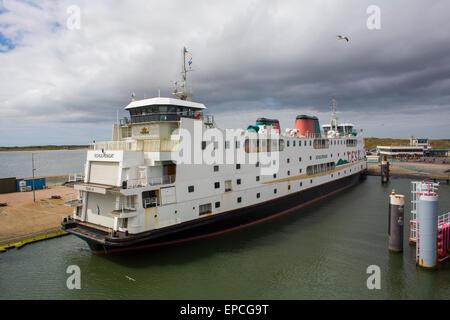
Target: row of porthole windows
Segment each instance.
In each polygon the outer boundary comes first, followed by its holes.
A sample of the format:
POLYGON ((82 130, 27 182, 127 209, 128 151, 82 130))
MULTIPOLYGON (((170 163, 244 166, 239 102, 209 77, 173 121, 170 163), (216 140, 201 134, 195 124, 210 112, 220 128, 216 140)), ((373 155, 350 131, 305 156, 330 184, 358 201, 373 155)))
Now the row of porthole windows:
MULTIPOLYGON (((188 186, 189 192, 193 192, 194 190, 194 186, 188 186)), ((219 202, 215 202, 215 208, 219 208, 220 206, 220 200, 219 202)), ((237 199, 237 203, 241 203, 242 201, 242 197, 238 197, 237 199)), ((257 192, 256 197, 258 200, 261 196, 261 194, 257 192)), ((277 188, 275 188, 273 192, 275 193, 273 194, 277 194, 277 188)), ((288 188, 288 190, 291 190, 291 186, 289 183, 288 188)), ((200 215, 204 214, 201 209, 200 207, 200 215)), ((303 185, 303 182, 300 182, 300 187, 304 186, 303 185)), ((310 179, 310 183, 312 184, 313 183, 313 179, 310 179)), ((257 181, 259 180, 259 176, 257 176, 257 181)), ((344 170, 344 174, 346 174, 346 170, 344 170)), ((338 175, 340 175, 340 172, 338 172, 338 175)), ((331 174, 331 177, 333 177, 333 174, 331 174)), ((217 184, 218 184, 218 182, 214 183, 217 184)), ((363 166, 360 167, 363 168, 363 166)), ((351 168, 350 171, 351 173, 351 168)), ((240 180, 239 178, 238 180, 240 180)))
MULTIPOLYGON (((220 184, 219 182, 215 182, 215 189, 216 189, 220 188, 220 184)), ((193 192, 193 186, 189 186, 189 192, 193 192)), ((256 176, 256 180, 257 182, 260 181, 260 176, 256 176)), ((240 185, 241 183, 241 179, 237 179, 237 184, 240 185)), ((276 179, 278 174, 274 173, 273 176, 274 179, 276 179)), ((290 177, 291 172, 289 169, 287 172, 288 177, 289 175, 290 177)), ((300 175, 303 172, 301 167, 299 170, 300 175)))
MULTIPOLYGON (((344 140, 331 140, 331 144, 336 145, 342 145, 344 144, 344 140)), ((312 146, 312 140, 306 140, 305 140, 303 145, 306 146, 308 145, 308 141, 309 141, 309 146, 312 146)), ((290 140, 286 140, 286 146, 289 147, 290 147, 290 140)), ((292 143, 292 147, 295 147, 296 145, 296 140, 293 140, 292 143)), ((303 141, 299 140, 297 145, 300 147, 302 146, 302 142, 303 141)))
MULTIPOLYGON (((288 139, 286 142, 286 146, 289 147, 290 147, 290 142, 288 139)), ((296 142, 295 139, 292 143, 292 147, 295 147, 296 146, 296 142)), ((302 145, 301 140, 299 140, 298 143, 298 147, 301 147, 302 145)), ((306 139, 304 142, 304 146, 307 146, 308 145, 308 141, 306 139)), ((309 146, 312 146, 312 140, 309 140, 309 146)))
MULTIPOLYGON (((289 165, 290 162, 290 158, 287 158, 286 161, 289 165)), ((299 157, 299 162, 300 162, 302 161, 302 157, 299 157)), ((333 154, 330 154, 330 158, 334 157, 333 156, 333 154)), ((340 154, 340 153, 338 153, 337 155, 339 158, 340 154)), ((312 160, 312 156, 310 156, 309 159, 312 160)))
MULTIPOLYGON (((332 140, 331 144, 336 145, 336 144, 340 145, 344 144, 344 140, 332 140)), ((207 145, 207 141, 203 141, 202 140, 201 145, 202 150, 205 150, 207 145)), ((312 146, 312 140, 305 140, 304 142, 304 146, 308 146, 306 145, 312 146)), ((357 140, 348 140, 350 145, 354 147, 357 143, 357 140)), ((225 149, 229 149, 230 147, 230 143, 229 141, 225 141, 225 149)), ((235 141, 235 144, 236 148, 240 148, 240 141, 235 141)), ((290 140, 286 140, 286 146, 290 148, 290 140)), ((295 139, 292 143, 292 147, 296 147, 296 142, 295 139)), ((297 145, 300 147, 302 146, 301 140, 299 140, 297 145)), ((217 142, 214 142, 214 149, 217 149, 218 145, 217 146, 217 142)), ((282 147, 280 145, 280 151, 282 151, 282 147)))
MULTIPOLYGON (((220 206, 220 200, 219 202, 215 202, 215 208, 219 208, 220 206)), ((241 203, 242 201, 242 197, 238 197, 237 199, 237 203, 241 203)), ((257 193, 256 196, 257 199, 259 199, 261 195, 260 193, 257 193)), ((277 189, 276 187, 273 191, 274 194, 277 194, 277 189)), ((288 190, 291 190, 291 185, 288 185, 288 190)), ((313 183, 313 179, 310 179, 310 183, 312 184, 313 183)), ((193 192, 194 188, 193 186, 189 186, 190 189, 191 187, 193 192)), ((301 181, 300 183, 300 187, 302 187, 303 183, 301 181)), ((218 185, 217 184, 221 185, 217 182, 214 184, 218 185)), ((344 175, 346 172, 346 170, 344 170, 344 175)), ((340 172, 338 172, 338 175, 340 175, 340 172)), ((333 177, 333 174, 331 174, 331 177, 333 177)), ((351 173, 351 168, 350 171, 351 173)), ((258 176, 257 178, 259 178, 258 176)), ((239 178, 238 180, 240 180, 239 178)))
MULTIPOLYGON (((358 140, 352 139, 344 141, 345 140, 331 140, 331 144, 334 145, 343 145, 345 141, 346 142, 352 146, 356 145, 358 140)), ((296 145, 296 140, 292 140, 292 147, 295 147, 297 144, 300 148, 302 146, 302 142, 300 139, 296 145)), ((305 140, 303 145, 306 146, 309 144, 309 146, 312 146, 312 140, 305 140)), ((225 149, 229 149, 230 147, 230 141, 225 141, 224 146, 225 144, 225 149)), ((206 149, 207 141, 202 141, 202 150, 206 149)), ((240 141, 235 141, 235 146, 236 148, 240 148, 240 141)), ((214 149, 218 149, 218 142, 214 140, 214 149)), ((290 148, 290 140, 286 140, 286 146, 290 148)), ((321 139, 324 140, 329 140, 327 139, 321 139)))
MULTIPOLYGON (((188 186, 188 192, 191 193, 195 191, 194 185, 190 185, 192 186, 188 186)), ((220 182, 215 182, 214 184, 214 188, 217 189, 221 188, 220 187, 220 182)), ((242 184, 242 180, 240 179, 236 179, 236 183, 237 185, 241 185, 242 184)), ((260 181, 260 176, 256 176, 256 181, 260 181)), ((231 189, 230 190, 231 192, 231 189)))
MULTIPOLYGON (((215 208, 219 208, 220 206, 220 202, 215 202, 215 208)), ((242 201, 242 197, 238 197, 237 199, 237 203, 241 203, 242 201)), ((258 200, 261 196, 261 193, 256 193, 256 197, 258 200)), ((277 194, 277 188, 275 188, 273 192, 275 193, 273 194, 277 194)), ((291 190, 291 185, 288 185, 288 190, 291 190)), ((302 187, 303 182, 300 182, 300 187, 302 187)), ((311 178, 310 183, 312 183, 312 179, 311 178)))
MULTIPOLYGON (((220 202, 215 202, 215 208, 219 208, 220 206, 220 202)), ((241 203, 242 201, 242 197, 238 197, 237 199, 237 203, 241 203)))
MULTIPOLYGON (((214 165, 213 167, 213 171, 216 172, 220 171, 219 170, 219 165, 214 165)), ((241 168, 241 164, 236 164, 236 170, 242 169, 241 168)), ((256 161, 255 167, 259 167, 260 165, 259 160, 257 163, 256 161)))
MULTIPOLYGON (((195 191, 193 184, 192 186, 188 186, 188 192, 190 193, 195 191)), ((215 182, 215 189, 220 188, 220 182, 215 182)), ((241 184, 241 179, 237 179, 237 184, 241 184)), ((277 189, 275 187, 274 192, 275 195, 277 193, 277 189)), ((259 181, 259 176, 258 177, 257 175, 256 180, 259 181)), ((290 185, 288 185, 288 190, 290 190, 290 185)), ((300 187, 302 186, 302 182, 300 182, 300 187)), ((312 179, 311 178, 310 183, 312 183, 312 179)), ((274 177, 276 177, 276 174, 274 174, 274 177)), ((237 199, 241 199, 240 197, 237 199)), ((240 202, 239 200, 238 202, 240 202)), ((259 196, 258 197, 259 199, 259 196)))
MULTIPOLYGON (((194 186, 192 185, 193 186, 188 186, 188 191, 189 193, 194 192, 194 186)), ((214 188, 216 189, 220 188, 220 182, 215 182, 214 184, 214 188)), ((236 182, 237 185, 241 185, 241 179, 237 179, 236 182)), ((260 176, 256 176, 256 181, 260 181, 260 176)), ((277 178, 277 174, 273 174, 273 178, 277 178)), ((290 176, 290 170, 288 170, 287 173, 288 176, 290 176)), ((300 173, 302 173, 302 169, 300 167, 299 172, 300 173)), ((344 170, 344 174, 346 174, 346 170, 344 170)), ((339 177, 340 176, 340 172, 338 172, 339 177)), ((331 177, 333 177, 333 174, 331 174, 331 177)), ((276 188, 274 192, 275 194, 276 192, 276 188)), ((300 183, 300 187, 301 185, 303 183, 300 183)), ((350 168, 350 172, 352 172, 351 170, 350 168)), ((289 185, 289 189, 290 191, 290 187, 289 185)), ((360 167, 363 168, 363 166, 360 167)), ((312 179, 311 182, 312 184, 312 179)))
MULTIPOLYGON (((218 172, 219 170, 219 166, 217 165, 216 164, 213 168, 214 172, 218 172)), ((236 164, 236 168, 237 170, 241 169, 241 164, 236 164)), ((258 162, 256 162, 255 167, 259 167, 260 163, 258 162)), ((290 163, 290 158, 287 158, 287 163, 290 163)), ((299 162, 301 162, 302 161, 302 157, 299 157, 299 162)), ((275 165, 276 164, 276 160, 273 160, 273 164, 275 165)), ((309 156, 310 160, 312 160, 312 156, 309 156)), ((333 155, 333 154, 331 154, 330 156, 332 159, 333 155)), ((339 157, 340 155, 338 152, 337 156, 339 157)))

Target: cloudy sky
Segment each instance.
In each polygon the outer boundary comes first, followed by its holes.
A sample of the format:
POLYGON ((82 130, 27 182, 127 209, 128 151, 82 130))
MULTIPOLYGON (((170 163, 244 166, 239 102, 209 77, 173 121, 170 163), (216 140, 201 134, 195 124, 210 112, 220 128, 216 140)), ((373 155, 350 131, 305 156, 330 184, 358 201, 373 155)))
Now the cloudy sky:
POLYGON ((364 129, 366 136, 407 138, 411 135, 432 138, 450 138, 450 1, 392 1, 334 0, 294 1, 197 0, 189 1, 108 0, 64 1, 0 0, 0 145, 80 144, 109 139, 118 109, 123 117, 132 92, 139 98, 156 96, 160 87, 162 96, 171 96, 171 81, 180 78, 181 48, 185 45, 192 54, 194 71, 189 74, 195 101, 204 103, 221 127, 245 127, 261 116, 279 118, 283 128, 292 127, 297 114, 315 114, 323 124, 329 120, 330 102, 333 96, 337 97, 340 120, 353 122, 356 126, 364 129), (369 29, 367 22, 376 22, 373 11, 367 12, 369 5, 376 5, 380 10, 380 29, 369 29), (348 36, 351 41, 337 40, 337 34, 348 36), (80 20, 75 19, 78 7, 80 20))

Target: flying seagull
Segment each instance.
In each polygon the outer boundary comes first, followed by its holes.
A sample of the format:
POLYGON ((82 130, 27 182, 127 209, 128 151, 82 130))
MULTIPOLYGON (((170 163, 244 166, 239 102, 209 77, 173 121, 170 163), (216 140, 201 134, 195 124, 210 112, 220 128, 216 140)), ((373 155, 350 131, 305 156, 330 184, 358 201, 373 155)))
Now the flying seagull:
POLYGON ((340 40, 346 40, 348 42, 349 41, 348 37, 344 37, 340 35, 337 35, 337 39, 340 40))

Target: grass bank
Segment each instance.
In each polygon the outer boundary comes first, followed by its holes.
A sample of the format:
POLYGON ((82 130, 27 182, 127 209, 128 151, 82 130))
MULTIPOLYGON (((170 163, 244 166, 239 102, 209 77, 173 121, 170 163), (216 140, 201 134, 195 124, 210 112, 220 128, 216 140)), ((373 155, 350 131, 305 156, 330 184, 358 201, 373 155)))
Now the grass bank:
MULTIPOLYGON (((384 138, 380 138, 370 137, 368 138, 364 138, 365 146, 366 149, 376 148, 377 145, 392 146, 396 146, 407 145, 411 144, 409 139, 402 139, 384 138)), ((439 149, 450 149, 450 140, 429 140, 432 146, 432 148, 439 149)))

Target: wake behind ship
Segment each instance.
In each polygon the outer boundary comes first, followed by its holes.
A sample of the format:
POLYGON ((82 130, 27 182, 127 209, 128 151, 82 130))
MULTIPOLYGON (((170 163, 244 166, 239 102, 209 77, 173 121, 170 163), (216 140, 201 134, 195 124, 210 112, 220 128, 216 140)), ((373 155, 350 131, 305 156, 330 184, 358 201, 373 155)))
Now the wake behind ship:
POLYGON ((366 168, 362 130, 356 130, 351 123, 339 124, 334 104, 330 124, 320 127, 317 117, 302 115, 296 117, 293 128, 282 132, 277 119, 260 118, 246 129, 230 130, 217 128, 213 117, 205 114, 206 106, 190 101, 191 96, 186 89, 186 68, 184 63, 182 90, 174 89, 178 99, 161 97, 139 100, 133 99, 125 108, 131 115, 113 126, 113 141, 94 143, 87 154, 84 183, 74 185, 79 197, 66 204, 74 207, 74 215, 63 219, 63 229, 84 239, 94 253, 105 253, 167 245, 216 235, 250 226, 282 215, 329 196, 356 184, 366 168))

